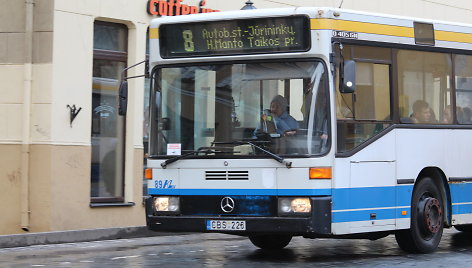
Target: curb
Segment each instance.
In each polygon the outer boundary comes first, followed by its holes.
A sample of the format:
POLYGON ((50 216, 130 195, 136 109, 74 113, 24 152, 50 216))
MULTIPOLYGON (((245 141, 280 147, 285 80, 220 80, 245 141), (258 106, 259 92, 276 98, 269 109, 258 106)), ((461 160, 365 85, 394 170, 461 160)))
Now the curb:
POLYGON ((34 245, 55 244, 93 241, 102 240, 108 240, 147 237, 158 236, 170 236, 175 235, 175 233, 165 232, 156 232, 148 230, 146 226, 133 226, 131 227, 105 228, 101 229, 91 229, 67 231, 46 232, 22 234, 4 235, 0 235, 0 248, 25 247, 34 245))

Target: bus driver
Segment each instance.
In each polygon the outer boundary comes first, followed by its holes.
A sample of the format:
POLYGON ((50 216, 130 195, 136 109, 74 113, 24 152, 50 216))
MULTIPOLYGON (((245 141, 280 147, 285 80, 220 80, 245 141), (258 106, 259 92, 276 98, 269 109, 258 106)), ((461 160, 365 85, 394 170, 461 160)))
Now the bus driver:
MULTIPOLYGON (((288 104, 287 100, 281 95, 276 95, 272 100, 270 106, 270 115, 262 115, 262 125, 267 124, 266 120, 267 121, 273 121, 274 126, 275 130, 274 131, 282 136, 287 136, 294 135, 299 126, 297 121, 291 116, 287 113, 288 104)), ((261 131, 261 127, 260 125, 255 129, 255 134, 260 133, 261 131)), ((263 131, 268 131, 262 127, 263 131)))

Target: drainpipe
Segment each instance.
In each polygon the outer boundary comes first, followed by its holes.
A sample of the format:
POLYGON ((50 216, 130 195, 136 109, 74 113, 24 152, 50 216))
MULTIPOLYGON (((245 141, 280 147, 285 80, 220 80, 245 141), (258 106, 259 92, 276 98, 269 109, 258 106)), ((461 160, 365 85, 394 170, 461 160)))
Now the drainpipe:
POLYGON ((31 112, 32 78, 32 68, 33 60, 32 62, 33 38, 33 22, 34 0, 25 0, 25 30, 24 53, 24 77, 23 100, 22 140, 21 165, 21 187, 20 191, 21 203, 21 229, 28 232, 30 228, 30 213, 29 182, 30 168, 29 170, 30 162, 30 132, 31 112))

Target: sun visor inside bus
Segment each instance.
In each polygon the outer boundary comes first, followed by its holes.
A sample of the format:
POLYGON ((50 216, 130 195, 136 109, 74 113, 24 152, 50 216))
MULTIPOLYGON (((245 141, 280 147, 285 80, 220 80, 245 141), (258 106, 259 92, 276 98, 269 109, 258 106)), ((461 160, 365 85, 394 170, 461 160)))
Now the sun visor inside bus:
POLYGON ((276 63, 254 64, 250 64, 246 65, 246 69, 242 80, 250 81, 253 80, 278 80, 282 79, 287 78, 295 79, 310 78, 313 73, 314 69, 317 65, 312 62, 298 62, 294 63, 276 63))

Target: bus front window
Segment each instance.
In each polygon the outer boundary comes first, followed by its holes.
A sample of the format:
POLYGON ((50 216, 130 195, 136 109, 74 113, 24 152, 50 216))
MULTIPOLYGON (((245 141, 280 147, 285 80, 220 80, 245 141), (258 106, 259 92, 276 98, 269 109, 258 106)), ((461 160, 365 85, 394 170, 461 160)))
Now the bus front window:
POLYGON ((156 88, 152 117, 154 115, 150 154, 156 156, 177 155, 200 150, 202 155, 209 155, 218 157, 260 155, 260 151, 249 143, 255 144, 276 154, 292 156, 315 155, 325 153, 329 144, 328 96, 325 77, 326 73, 324 65, 318 62, 303 62, 231 64, 224 64, 189 66, 157 69, 156 88))

